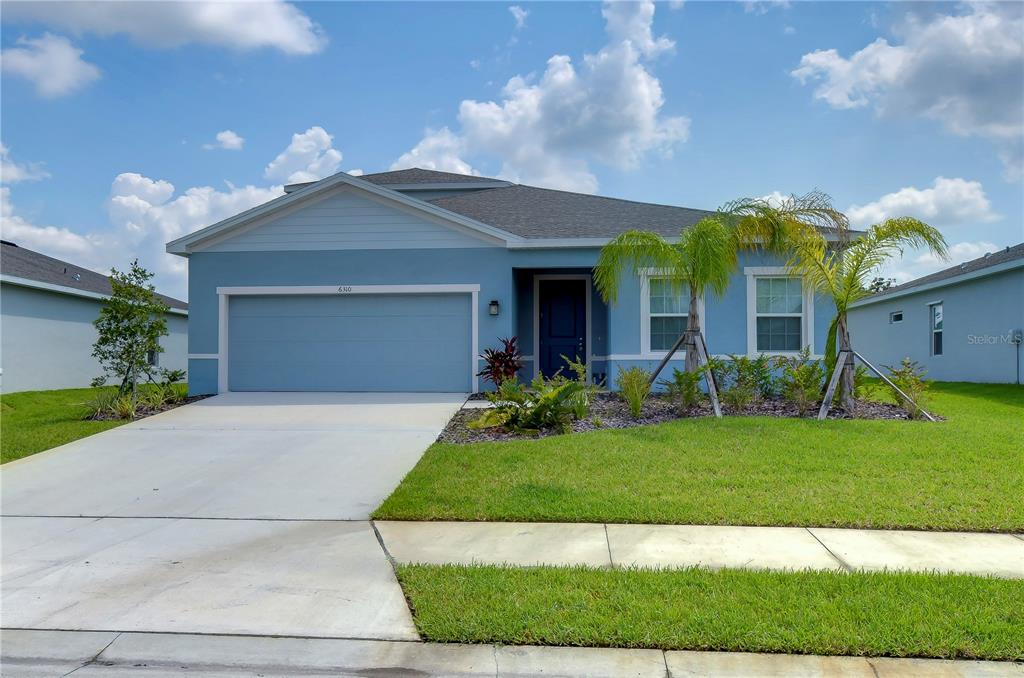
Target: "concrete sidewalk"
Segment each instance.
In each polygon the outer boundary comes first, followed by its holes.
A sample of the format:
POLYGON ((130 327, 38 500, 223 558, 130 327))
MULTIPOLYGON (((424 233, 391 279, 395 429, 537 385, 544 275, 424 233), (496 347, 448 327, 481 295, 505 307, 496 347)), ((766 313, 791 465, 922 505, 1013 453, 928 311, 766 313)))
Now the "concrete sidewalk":
POLYGON ((597 567, 649 567, 676 568, 692 566, 719 568, 842 570, 898 570, 966 573, 1024 579, 1024 537, 1011 534, 870 530, 822 528, 535 523, 404 522, 377 521, 376 526, 390 555, 400 563, 546 565, 583 565, 597 567))
POLYGON ((66 675, 72 671, 75 678, 94 676, 286 676, 446 676, 453 677, 586 676, 592 678, 680 678, 686 676, 766 677, 777 676, 872 678, 912 678, 930 676, 953 678, 983 678, 1001 676, 1024 676, 1024 666, 1019 663, 783 655, 588 648, 440 644, 413 642, 201 635, 4 630, 0 671, 7 678, 66 675))

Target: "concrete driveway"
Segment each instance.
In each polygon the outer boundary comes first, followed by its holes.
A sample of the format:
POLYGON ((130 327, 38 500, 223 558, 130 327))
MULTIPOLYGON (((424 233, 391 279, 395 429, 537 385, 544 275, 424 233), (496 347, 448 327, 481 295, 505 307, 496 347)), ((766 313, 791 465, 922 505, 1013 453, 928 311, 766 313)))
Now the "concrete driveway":
POLYGON ((3 627, 11 628, 212 633, 391 639, 417 638, 402 592, 368 521, 369 513, 397 485, 466 397, 458 394, 372 394, 235 393, 218 396, 103 433, 2 467, 2 587, 3 627))

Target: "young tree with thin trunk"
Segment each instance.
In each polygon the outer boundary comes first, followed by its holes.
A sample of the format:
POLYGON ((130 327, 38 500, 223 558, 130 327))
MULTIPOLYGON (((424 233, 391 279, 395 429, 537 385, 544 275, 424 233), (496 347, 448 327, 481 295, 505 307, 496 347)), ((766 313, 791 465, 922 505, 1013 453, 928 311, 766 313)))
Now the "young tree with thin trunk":
POLYGON ((93 381, 102 385, 110 376, 119 383, 119 395, 130 395, 134 402, 140 375, 150 376, 149 354, 163 351, 159 344, 160 337, 168 335, 165 315, 169 308, 156 293, 153 285, 148 282, 154 275, 140 266, 137 260, 132 262, 130 270, 124 273, 112 269, 110 279, 113 294, 102 306, 99 316, 94 322, 98 335, 91 354, 100 362, 105 374, 93 381))
POLYGON ((717 215, 705 218, 694 225, 681 231, 678 242, 671 243, 660 235, 649 231, 633 230, 622 233, 603 247, 594 270, 594 283, 605 302, 612 303, 616 300, 623 273, 645 268, 653 268, 676 289, 689 293, 689 306, 687 328, 668 352, 650 378, 652 383, 680 346, 686 343, 685 370, 691 372, 698 370, 695 337, 701 334, 701 320, 698 301, 708 290, 719 296, 727 289, 731 275, 736 266, 737 251, 733 230, 717 215))
MULTIPOLYGON (((874 225, 842 249, 829 248, 824 240, 819 238, 804 238, 795 242, 788 267, 817 292, 830 296, 835 304, 836 315, 830 326, 826 346, 826 363, 831 374, 839 353, 852 351, 847 315, 850 307, 853 303, 872 294, 870 287, 872 277, 884 263, 907 248, 926 248, 933 254, 943 259, 947 258, 947 245, 941 233, 936 229, 914 218, 899 216, 874 225)), ((845 411, 852 412, 854 405, 854 369, 852 359, 843 364, 840 380, 840 403, 845 411)))

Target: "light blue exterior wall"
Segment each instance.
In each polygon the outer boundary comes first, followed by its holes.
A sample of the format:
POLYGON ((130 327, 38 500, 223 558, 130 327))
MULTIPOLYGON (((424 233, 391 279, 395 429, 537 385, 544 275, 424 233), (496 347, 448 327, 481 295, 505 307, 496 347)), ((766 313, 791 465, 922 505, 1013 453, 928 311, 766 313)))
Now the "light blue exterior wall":
MULTIPOLYGON (((4 283, 0 287, 0 387, 5 392, 88 387, 93 379, 101 374, 101 368, 91 354, 97 335, 93 322, 98 316, 102 304, 101 300, 4 283)), ((168 335, 160 341, 164 350, 159 359, 160 366, 170 369, 186 369, 187 316, 167 314, 168 335)))
MULTIPOLYGON (((499 346, 498 338, 519 335, 524 356, 533 354, 533 275, 539 273, 573 273, 589 271, 597 260, 597 248, 512 250, 501 247, 476 247, 472 248, 285 251, 199 252, 190 255, 189 286, 190 311, 189 344, 191 354, 216 354, 218 350, 218 286, 268 286, 478 284, 479 350, 499 346), (497 317, 487 314, 490 300, 499 301, 501 312, 497 317)), ((595 292, 591 302, 591 332, 592 372, 607 374, 612 387, 617 366, 640 365, 651 370, 659 358, 640 354, 641 301, 639 278, 626 275, 616 303, 606 305, 595 292)), ((705 312, 709 351, 714 354, 745 353, 747 349, 747 307, 745 266, 779 265, 778 261, 757 254, 744 257, 727 293, 721 299, 707 298, 705 312)), ((190 360, 190 388, 192 393, 212 393, 217 391, 217 359, 190 360)), ((817 299, 814 315, 814 351, 821 353, 832 312, 830 301, 817 299)), ((532 365, 528 365, 523 377, 532 376, 532 365)), ((682 366, 682 357, 672 364, 682 366)))
POLYGON ((849 315, 852 346, 876 366, 898 364, 905 356, 917 361, 927 370, 927 378, 934 380, 1009 383, 1024 379, 1024 368, 1019 366, 1018 359, 1024 361, 1023 349, 1007 340, 1011 330, 1024 328, 1024 268, 1019 268, 921 291, 852 308, 849 315), (943 356, 931 356, 929 305, 934 302, 943 303, 943 356), (903 322, 889 323, 889 314, 898 311, 903 313, 903 322))

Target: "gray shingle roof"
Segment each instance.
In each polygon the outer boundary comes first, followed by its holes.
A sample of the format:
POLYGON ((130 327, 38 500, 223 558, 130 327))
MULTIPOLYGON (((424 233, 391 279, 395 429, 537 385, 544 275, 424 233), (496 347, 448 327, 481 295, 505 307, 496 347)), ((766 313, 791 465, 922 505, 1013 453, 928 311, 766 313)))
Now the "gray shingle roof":
POLYGON ((690 226, 712 212, 702 210, 647 203, 520 185, 488 189, 431 200, 432 204, 526 238, 601 238, 612 237, 630 229, 650 230, 666 236, 677 236, 682 228, 690 226))
MULTIPOLYGON (((45 283, 67 287, 86 292, 108 295, 113 291, 108 277, 95 272, 4 241, 0 246, 0 273, 7 275, 45 283)), ((187 310, 188 303, 163 295, 157 295, 172 308, 187 310)))
POLYGON ((865 302, 881 299, 895 293, 929 284, 946 280, 1008 262, 1024 258, 1024 242, 983 256, 978 258, 907 282, 893 287, 867 298, 865 302))
POLYGON ((358 178, 380 185, 401 184, 413 184, 422 183, 426 184, 447 183, 501 182, 503 180, 473 175, 468 175, 417 168, 405 169, 364 175, 358 178))

